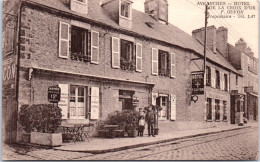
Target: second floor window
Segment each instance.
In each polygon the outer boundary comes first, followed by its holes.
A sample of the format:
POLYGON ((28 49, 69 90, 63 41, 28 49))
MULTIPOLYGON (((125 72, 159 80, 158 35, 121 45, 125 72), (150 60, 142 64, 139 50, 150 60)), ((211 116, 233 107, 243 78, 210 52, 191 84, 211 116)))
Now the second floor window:
POLYGON ((90 56, 88 52, 88 31, 85 29, 72 26, 71 31, 71 58, 74 60, 87 61, 85 62, 90 61, 90 56))
POLYGON ((220 89, 220 73, 217 69, 216 71, 216 88, 219 89, 220 89))
POLYGON ((164 51, 159 50, 159 59, 158 57, 159 61, 158 59, 159 63, 159 75, 162 76, 170 76, 170 60, 169 53, 164 51))
POLYGON ((72 26, 69 24, 64 22, 60 22, 59 35, 59 55, 57 55, 61 58, 67 59, 70 57, 74 60, 89 62, 96 64, 100 63, 99 62, 99 32, 93 30, 89 30, 82 28, 74 26, 72 26))
POLYGON ((134 51, 134 46, 133 42, 128 41, 124 40, 121 39, 120 45, 121 43, 121 49, 120 54, 121 52, 120 59, 120 65, 121 69, 126 70, 135 70, 135 55, 133 51, 134 51))
POLYGON ((236 86, 238 86, 238 75, 236 75, 236 86))
POLYGON ((211 86, 211 68, 207 66, 206 69, 206 84, 207 86, 211 86))

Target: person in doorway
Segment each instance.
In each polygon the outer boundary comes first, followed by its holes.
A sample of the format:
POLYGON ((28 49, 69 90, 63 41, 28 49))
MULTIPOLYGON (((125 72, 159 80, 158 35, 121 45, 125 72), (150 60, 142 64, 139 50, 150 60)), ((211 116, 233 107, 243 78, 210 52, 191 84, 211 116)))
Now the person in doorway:
POLYGON ((155 113, 153 108, 152 110, 152 106, 150 106, 147 113, 146 114, 145 119, 148 125, 148 136, 153 135, 151 136, 155 137, 154 134, 154 126, 156 118, 156 114, 155 113))
POLYGON ((143 134, 145 126, 145 121, 144 116, 141 116, 139 120, 138 131, 138 136, 143 136, 143 134))

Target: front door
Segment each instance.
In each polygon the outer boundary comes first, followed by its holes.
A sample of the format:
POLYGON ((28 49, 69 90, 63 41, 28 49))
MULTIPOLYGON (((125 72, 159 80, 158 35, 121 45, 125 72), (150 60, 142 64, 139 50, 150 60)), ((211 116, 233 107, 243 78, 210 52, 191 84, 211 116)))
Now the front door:
POLYGON ((85 118, 86 102, 86 88, 82 86, 71 86, 70 89, 70 119, 83 119, 85 118))

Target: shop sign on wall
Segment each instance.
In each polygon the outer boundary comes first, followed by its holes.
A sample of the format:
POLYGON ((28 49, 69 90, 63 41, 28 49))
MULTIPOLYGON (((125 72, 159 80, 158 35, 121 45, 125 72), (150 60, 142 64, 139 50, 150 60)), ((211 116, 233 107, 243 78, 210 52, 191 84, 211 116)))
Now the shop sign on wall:
POLYGON ((197 95, 204 94, 204 73, 195 73, 197 74, 192 74, 192 95, 197 95))

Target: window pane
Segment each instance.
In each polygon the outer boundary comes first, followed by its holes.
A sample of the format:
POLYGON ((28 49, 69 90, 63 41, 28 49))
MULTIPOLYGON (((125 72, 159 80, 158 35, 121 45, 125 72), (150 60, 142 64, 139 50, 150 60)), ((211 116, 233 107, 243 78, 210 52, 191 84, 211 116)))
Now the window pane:
POLYGON ((78 87, 78 96, 84 96, 84 87, 78 87))
POLYGON ((76 91, 76 87, 75 86, 71 86, 70 89, 70 94, 71 96, 75 96, 76 91))

